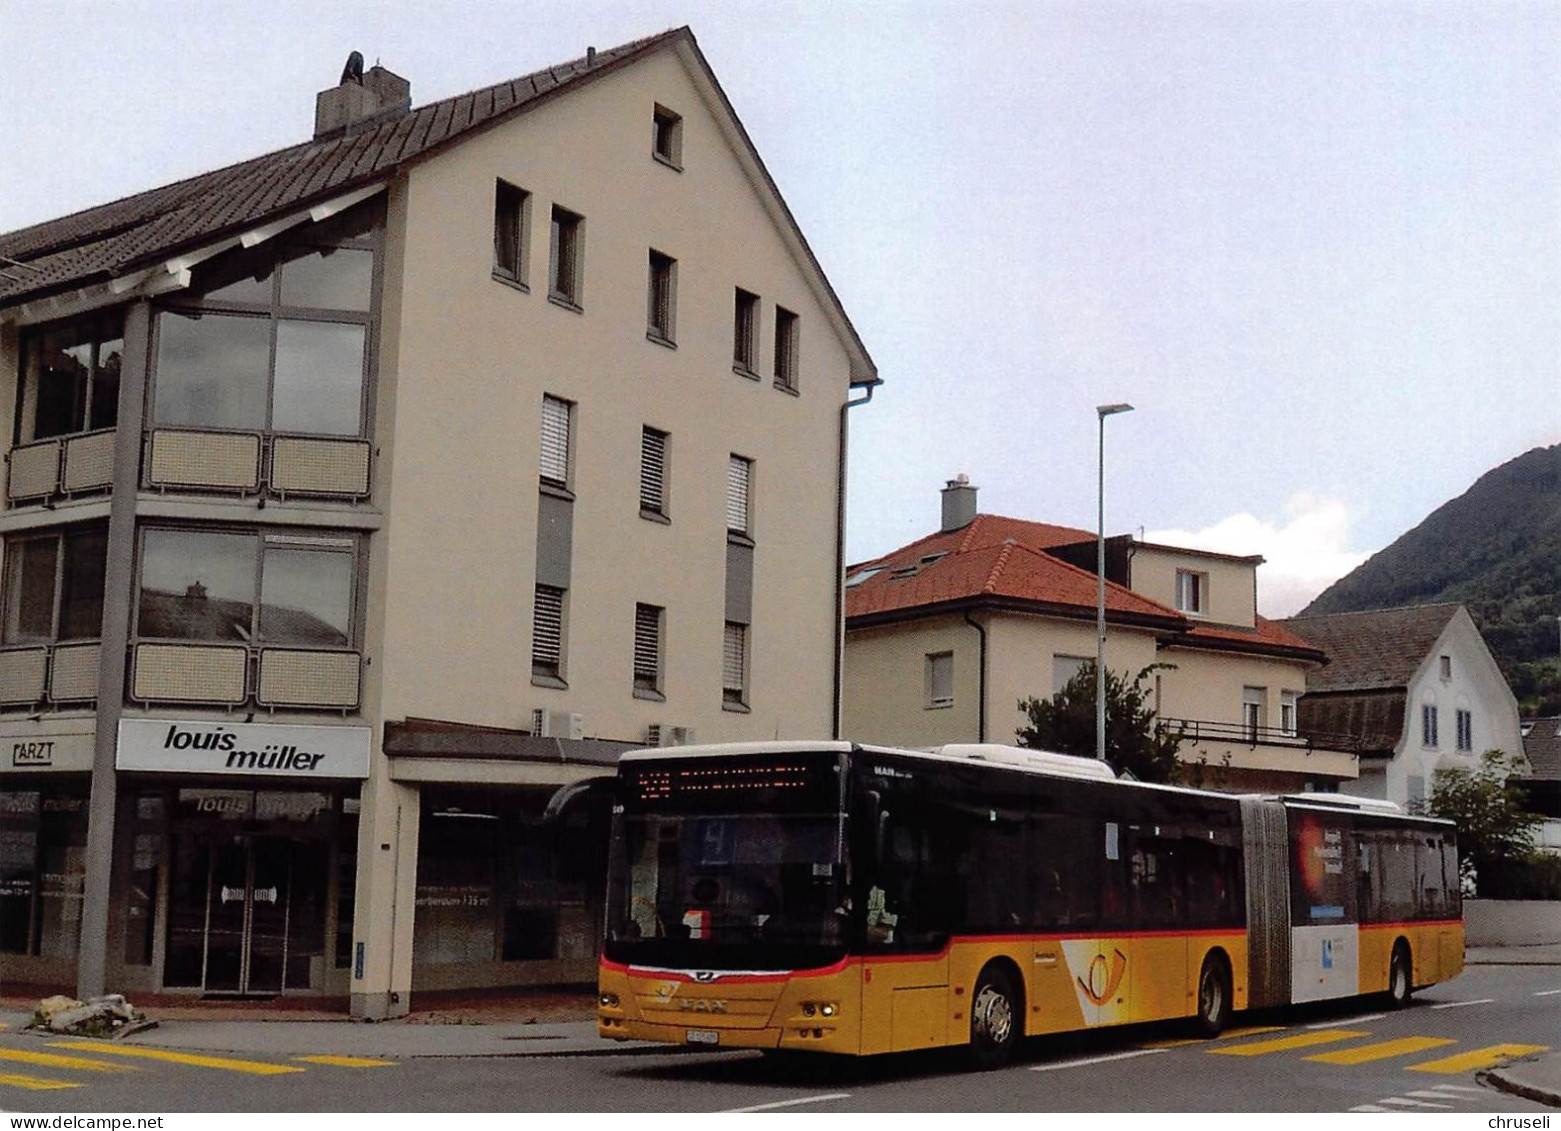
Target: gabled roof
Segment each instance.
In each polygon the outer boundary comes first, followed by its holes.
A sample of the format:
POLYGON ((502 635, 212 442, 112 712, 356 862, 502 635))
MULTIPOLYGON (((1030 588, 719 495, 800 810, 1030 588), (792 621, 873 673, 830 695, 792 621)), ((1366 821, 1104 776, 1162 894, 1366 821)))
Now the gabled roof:
MULTIPOLYGON (((873 569, 871 576, 847 588, 846 618, 852 626, 979 603, 1031 609, 1066 616, 1094 616, 1097 600, 1097 577, 1012 538, 994 543, 977 531, 969 531, 975 546, 966 550, 962 541, 944 536, 925 539, 852 571, 855 576, 873 569)), ((1179 613, 1109 581, 1106 587, 1107 619, 1174 631, 1185 623, 1179 613)), ((1014 519, 989 522, 987 534, 1014 519)), ((1038 524, 1025 524, 1055 531, 1066 529, 1038 524)))
POLYGON ((307 142, 73 214, 0 235, 0 308, 121 278, 182 253, 203 247, 358 189, 382 183, 406 167, 436 155, 466 137, 499 124, 665 47, 685 46, 729 116, 732 136, 769 193, 779 222, 788 229, 857 359, 852 366, 853 385, 877 384, 875 366, 688 27, 681 27, 417 108, 359 131, 307 142))
POLYGON ((456 139, 503 120, 589 78, 617 68, 676 39, 693 39, 687 28, 680 28, 415 109, 362 132, 311 141, 50 221, 0 235, 0 265, 0 306, 128 273, 145 263, 390 176, 401 166, 428 157, 456 139))
POLYGON ((1278 624, 1327 653, 1329 665, 1308 675, 1307 694, 1347 691, 1406 689, 1461 606, 1454 602, 1371 611, 1291 618, 1278 624))
POLYGON ((1531 766, 1531 778, 1552 781, 1561 780, 1561 717, 1541 717, 1523 722, 1528 731, 1523 738, 1524 753, 1531 766))

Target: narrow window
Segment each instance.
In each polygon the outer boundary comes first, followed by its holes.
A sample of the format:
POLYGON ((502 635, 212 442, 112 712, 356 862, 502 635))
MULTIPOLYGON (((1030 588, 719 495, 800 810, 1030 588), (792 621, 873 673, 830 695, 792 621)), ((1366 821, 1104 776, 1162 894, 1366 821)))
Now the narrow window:
POLYGON ((1281 730, 1287 736, 1295 736, 1298 732, 1298 693, 1291 691, 1282 691, 1281 696, 1281 730))
POLYGON ((1423 704, 1422 709, 1422 742, 1424 747, 1433 748, 1438 747, 1438 722, 1437 707, 1433 704, 1423 704))
POLYGON ((953 659, 951 651, 933 654, 927 654, 925 658, 925 709, 947 708, 953 706, 953 659))
POLYGON ((672 345, 675 339, 676 271, 676 260, 652 249, 649 253, 649 270, 647 300, 647 337, 661 344, 672 345))
POLYGON ((662 644, 664 611, 662 607, 646 604, 637 604, 635 612, 633 658, 633 686, 636 693, 659 697, 662 689, 662 644))
POLYGON ((526 236, 530 194, 499 179, 496 184, 494 212, 494 250, 493 273, 500 278, 526 286, 526 236))
POLYGON ((1450 655, 1442 655, 1439 660, 1440 678, 1444 681, 1449 681, 1452 677, 1452 661, 1450 655))
POLYGON ((658 160, 674 168, 681 169, 682 131, 682 119, 680 115, 660 105, 655 105, 653 117, 653 156, 658 160))
POLYGON ((724 635, 722 671, 723 687, 723 703, 731 705, 745 705, 747 701, 746 672, 746 659, 748 626, 735 622, 726 622, 724 635))
POLYGON ((774 381, 777 387, 793 391, 797 390, 797 379, 799 340, 799 319, 797 315, 783 308, 776 307, 775 318, 774 381))
POLYGON ((645 517, 665 517, 667 513, 667 476, 668 434, 647 426, 642 429, 639 500, 641 515, 645 517))
POLYGON ((1456 713, 1457 741, 1457 750, 1461 752, 1471 752, 1473 747, 1472 734, 1472 712, 1466 709, 1458 709, 1456 713))
POLYGON ((1243 691, 1242 712, 1242 724, 1246 739, 1250 744, 1256 744, 1259 740, 1262 726, 1264 702, 1266 697, 1265 689, 1258 687, 1244 687, 1243 691))
POLYGON ((544 396, 541 427, 540 462, 540 476, 543 482, 562 487, 567 486, 570 467, 571 403, 551 396, 544 396))
POLYGON ((535 586, 533 624, 533 676, 555 679, 561 679, 563 655, 563 618, 565 589, 539 584, 535 586))
POLYGON ((727 490, 726 516, 728 532, 751 537, 751 494, 752 460, 734 454, 730 457, 727 490))
POLYGON ((584 221, 583 217, 555 205, 552 210, 552 234, 550 258, 550 297, 570 307, 579 308, 582 304, 584 221))
POLYGON ((1178 570, 1176 574, 1176 606, 1178 610, 1186 613, 1201 614, 1205 611, 1207 596, 1207 574, 1185 570, 1178 570))
POLYGON ((734 370, 749 376, 757 376, 758 358, 758 341, 759 297, 738 287, 735 292, 734 315, 733 357, 734 370))

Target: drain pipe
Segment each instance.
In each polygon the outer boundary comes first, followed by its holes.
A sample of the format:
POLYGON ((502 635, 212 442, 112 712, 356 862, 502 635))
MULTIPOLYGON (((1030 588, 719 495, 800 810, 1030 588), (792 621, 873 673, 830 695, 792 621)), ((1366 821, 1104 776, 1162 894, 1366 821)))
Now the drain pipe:
POLYGON ((841 736, 841 720, 843 691, 844 601, 846 494, 848 439, 848 411, 871 402, 876 387, 883 382, 876 378, 864 387, 864 395, 858 399, 845 401, 841 407, 837 464, 837 503, 835 561, 835 594, 836 628, 834 636, 834 661, 832 699, 831 737, 838 740, 841 736))
POLYGON ((978 682, 978 732, 977 741, 984 744, 987 740, 987 683, 988 633, 984 625, 973 618, 968 610, 964 617, 965 622, 977 630, 980 638, 978 682))

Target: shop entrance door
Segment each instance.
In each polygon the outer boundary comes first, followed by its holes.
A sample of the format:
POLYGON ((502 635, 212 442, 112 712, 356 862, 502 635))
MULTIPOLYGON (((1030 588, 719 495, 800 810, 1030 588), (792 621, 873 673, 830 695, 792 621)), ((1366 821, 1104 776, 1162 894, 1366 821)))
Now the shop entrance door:
POLYGON ((211 845, 208 869, 206 946, 204 989, 209 993, 273 995, 284 991, 295 842, 278 836, 240 835, 211 845))

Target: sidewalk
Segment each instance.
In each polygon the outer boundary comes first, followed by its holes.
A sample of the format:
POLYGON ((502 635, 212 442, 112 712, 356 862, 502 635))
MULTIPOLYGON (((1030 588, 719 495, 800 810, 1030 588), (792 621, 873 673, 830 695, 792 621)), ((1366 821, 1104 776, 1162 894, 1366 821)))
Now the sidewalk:
MULTIPOLYGON (((296 999, 280 1002, 234 1003, 177 997, 131 997, 134 1004, 158 1023, 156 1027, 120 1038, 127 1044, 205 1052, 280 1056, 325 1055, 395 1058, 620 1055, 674 1052, 672 1046, 639 1042, 610 1042, 596 1037, 594 991, 587 986, 570 990, 498 991, 483 994, 417 995, 412 1014, 394 1020, 369 1023, 346 1018, 341 1001, 312 1003, 296 999)), ((1493 1087, 1561 1108, 1561 1051, 1513 1063, 1479 1075, 1493 1087)), ((1561 945, 1469 948, 1466 959, 1469 966, 1544 965, 1561 967, 1561 945)), ((0 1024, 15 1033, 28 1023, 37 998, 0 996, 0 1024)))

